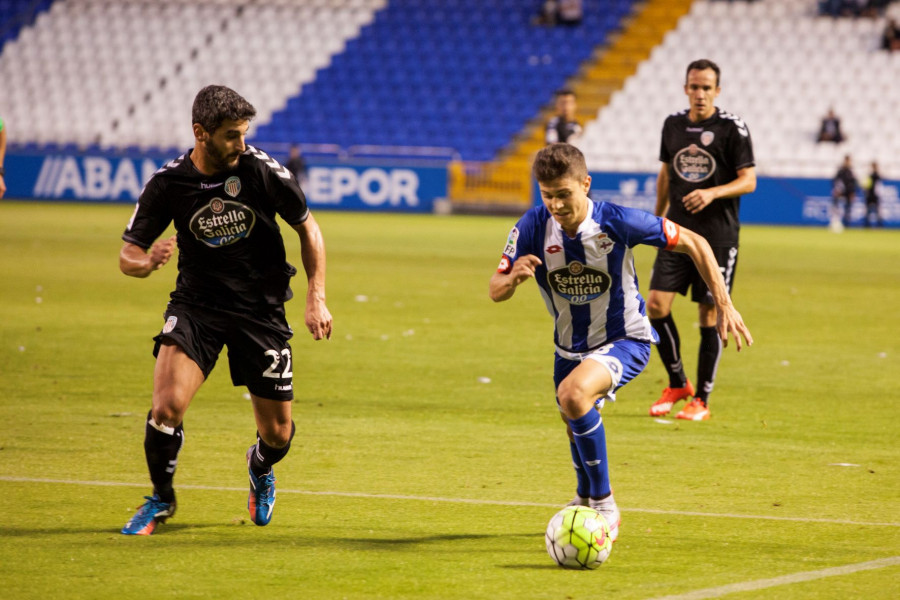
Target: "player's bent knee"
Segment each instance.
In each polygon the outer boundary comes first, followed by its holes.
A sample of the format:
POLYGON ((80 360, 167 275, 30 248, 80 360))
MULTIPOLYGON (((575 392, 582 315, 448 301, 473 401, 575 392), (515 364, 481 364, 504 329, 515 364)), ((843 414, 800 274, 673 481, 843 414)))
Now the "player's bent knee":
POLYGON ((650 319, 661 319, 666 317, 669 313, 669 308, 666 304, 651 296, 647 301, 646 307, 647 315, 650 319))
POLYGON ((565 417, 569 419, 574 419, 580 417, 593 407, 595 394, 591 394, 578 383, 567 379, 562 382, 557 391, 557 395, 561 410, 565 417))
POLYGON ((259 434, 265 444, 273 448, 279 449, 283 448, 289 444, 293 437, 295 429, 294 425, 292 421, 285 423, 273 423, 264 430, 260 430, 259 434))
POLYGON ((179 409, 176 405, 165 403, 155 403, 151 411, 151 416, 156 423, 170 427, 176 427, 182 423, 184 415, 184 411, 179 409))

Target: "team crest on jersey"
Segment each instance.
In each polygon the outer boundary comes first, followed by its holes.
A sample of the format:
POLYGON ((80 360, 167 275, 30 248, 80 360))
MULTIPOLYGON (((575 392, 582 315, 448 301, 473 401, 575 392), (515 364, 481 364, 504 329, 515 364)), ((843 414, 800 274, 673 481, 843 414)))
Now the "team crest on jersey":
POLYGON ((595 241, 595 248, 597 252, 603 255, 608 254, 611 252, 614 246, 614 242, 611 240, 607 234, 600 232, 595 241))
POLYGON ((162 330, 162 333, 165 334, 169 333, 174 330, 174 329, 177 324, 177 316, 169 316, 162 330))
POLYGON ((517 241, 519 234, 519 230, 515 227, 513 227, 509 234, 506 246, 503 253, 508 256, 512 258, 516 257, 517 241))
POLYGON ((586 265, 578 261, 572 261, 564 267, 548 272, 547 277, 548 283, 554 292, 572 304, 580 305, 587 304, 605 294, 610 289, 611 279, 607 273, 586 265))
POLYGON ((224 186, 225 191, 228 195, 232 197, 236 197, 240 193, 241 187, 241 183, 239 177, 235 176, 231 176, 225 181, 224 186))
POLYGON ((704 181, 713 175, 716 168, 716 164, 715 160, 711 154, 695 144, 692 144, 687 147, 682 149, 675 154, 672 162, 674 170, 679 177, 688 182, 693 183, 698 183, 704 181))
POLYGON ((247 206, 236 201, 214 198, 192 216, 189 226, 191 231, 197 239, 210 247, 216 248, 232 244, 248 236, 255 224, 256 216, 253 210, 247 206))
POLYGON ((703 131, 700 137, 700 141, 704 146, 708 146, 712 143, 715 138, 714 132, 710 131, 703 131))

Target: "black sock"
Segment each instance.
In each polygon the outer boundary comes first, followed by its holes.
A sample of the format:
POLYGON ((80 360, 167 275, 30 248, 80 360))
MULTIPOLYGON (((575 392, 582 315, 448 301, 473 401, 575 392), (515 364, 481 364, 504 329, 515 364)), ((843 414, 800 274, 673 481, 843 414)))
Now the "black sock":
POLYGON ((669 377, 669 387, 680 388, 688 384, 684 370, 680 353, 680 337, 671 313, 662 319, 650 319, 651 324, 658 333, 660 340, 657 349, 669 377))
POLYGON ((284 458, 290 449, 291 443, 295 433, 295 425, 292 420, 291 434, 287 444, 281 448, 273 448, 265 443, 257 432, 257 439, 256 450, 252 453, 250 463, 250 469, 256 477, 266 474, 271 470, 272 466, 284 458))
POLYGON ((717 369, 722 350, 722 343, 715 327, 700 327, 700 344, 699 348, 696 396, 706 404, 713 389, 717 369))
POLYGON ((175 498, 172 482, 177 464, 178 456, 184 441, 184 432, 182 423, 174 428, 159 425, 152 419, 152 410, 148 415, 145 431, 144 449, 150 476, 155 492, 163 502, 173 502, 175 498))

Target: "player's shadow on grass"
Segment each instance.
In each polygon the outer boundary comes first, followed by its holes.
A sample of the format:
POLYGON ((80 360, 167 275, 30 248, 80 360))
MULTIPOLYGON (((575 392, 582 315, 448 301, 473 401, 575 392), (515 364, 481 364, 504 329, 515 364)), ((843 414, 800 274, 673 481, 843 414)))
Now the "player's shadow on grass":
MULTIPOLYGON (((35 527, 31 528, 21 527, 0 527, 0 538, 29 537, 81 534, 121 534, 121 527, 99 528, 87 526, 78 527, 66 526, 64 527, 35 527)), ((188 523, 176 524, 162 524, 157 531, 173 531, 197 529, 220 526, 216 524, 192 524, 188 523)))
POLYGON ((412 546, 431 543, 439 543, 466 540, 474 540, 520 538, 535 538, 535 533, 523 533, 521 534, 444 534, 413 537, 381 538, 356 538, 343 540, 344 543, 358 546, 364 549, 406 549, 412 546))

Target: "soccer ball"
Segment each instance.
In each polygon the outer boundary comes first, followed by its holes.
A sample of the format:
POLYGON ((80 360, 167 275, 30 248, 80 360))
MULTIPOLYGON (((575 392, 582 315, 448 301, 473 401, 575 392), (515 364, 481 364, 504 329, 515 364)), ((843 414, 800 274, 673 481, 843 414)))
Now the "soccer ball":
POLYGON ((604 517, 594 509, 584 506, 568 506, 555 514, 548 524, 545 537, 546 547, 549 555, 562 567, 577 569, 596 569, 609 557, 613 543, 609 536, 609 527, 604 517))

